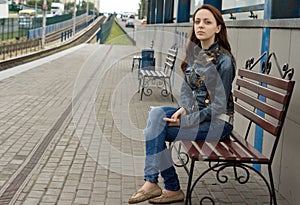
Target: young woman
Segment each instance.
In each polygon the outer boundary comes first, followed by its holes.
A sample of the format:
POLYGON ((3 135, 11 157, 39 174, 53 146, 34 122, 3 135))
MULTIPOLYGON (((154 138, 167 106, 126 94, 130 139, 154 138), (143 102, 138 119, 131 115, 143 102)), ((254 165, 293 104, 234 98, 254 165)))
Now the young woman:
POLYGON ((177 108, 164 106, 152 108, 149 115, 144 133, 146 140, 146 156, 144 172, 144 185, 129 199, 128 203, 138 203, 147 200, 151 203, 170 203, 184 200, 184 194, 180 187, 179 180, 174 167, 170 153, 166 146, 166 141, 171 142, 184 139, 189 140, 223 140, 228 137, 232 129, 231 120, 233 116, 233 100, 231 91, 232 87, 232 82, 235 76, 235 61, 228 41, 226 27, 221 14, 216 8, 210 5, 204 4, 194 12, 193 19, 193 28, 187 44, 186 52, 186 56, 181 65, 182 70, 184 74, 184 81, 182 85, 179 107, 177 108), (159 172, 164 180, 164 189, 162 190, 158 184, 158 178, 159 172))

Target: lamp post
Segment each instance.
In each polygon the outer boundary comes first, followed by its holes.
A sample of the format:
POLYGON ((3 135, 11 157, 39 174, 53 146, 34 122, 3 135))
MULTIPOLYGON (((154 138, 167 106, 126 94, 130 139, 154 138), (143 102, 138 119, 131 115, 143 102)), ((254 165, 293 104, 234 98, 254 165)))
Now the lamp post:
POLYGON ((86 22, 88 22, 89 12, 89 0, 87 0, 86 5, 86 22))
POLYGON ((76 0, 74 0, 74 4, 73 15, 73 36, 75 37, 76 22, 76 9, 77 11, 76 6, 76 0))
MULTIPOLYGON (((93 19, 95 19, 95 0, 94 0, 94 4, 93 13, 93 19)), ((99 1, 100 3, 100 0, 99 1)))
POLYGON ((41 46, 43 50, 45 48, 45 44, 46 30, 46 18, 47 4, 47 0, 43 0, 43 4, 42 8, 43 12, 42 29, 42 37, 41 46))

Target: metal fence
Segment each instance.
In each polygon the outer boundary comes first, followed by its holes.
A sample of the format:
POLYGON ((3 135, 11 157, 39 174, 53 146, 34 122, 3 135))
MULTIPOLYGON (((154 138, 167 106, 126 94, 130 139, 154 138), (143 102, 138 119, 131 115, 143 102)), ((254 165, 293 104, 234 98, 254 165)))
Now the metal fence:
MULTIPOLYGON (((17 39, 26 38, 28 37, 28 31, 34 29, 41 28, 42 26, 42 17, 36 17, 30 18, 1 18, 0 21, 0 41, 5 41, 13 39, 17 39)), ((65 23, 64 22, 68 20, 72 21, 73 15, 74 14, 66 14, 64 15, 51 17, 47 17, 46 24, 47 25, 56 25, 52 27, 54 27, 58 26, 55 24, 62 22, 63 25, 65 23)), ((76 12, 76 21, 78 21, 86 17, 86 10, 81 10, 76 12)), ((89 15, 91 15, 94 13, 91 11, 89 11, 89 15)))
POLYGON ((32 40, 24 39, 26 40, 14 41, 16 42, 11 41, 11 42, 0 43, 0 60, 5 60, 5 59, 14 57, 20 55, 35 51, 39 50, 41 47, 41 40, 39 39, 32 40))
POLYGON ((1 30, 0 40, 3 41, 11 39, 16 39, 27 38, 27 34, 29 29, 37 28, 42 26, 42 19, 40 18, 3 18, 1 19, 0 20, 0 32, 1 30))
MULTIPOLYGON (((65 28, 69 27, 73 25, 73 19, 72 19, 58 23, 49 25, 46 26, 46 35, 57 31, 62 30, 65 28)), ((32 39, 41 38, 42 36, 42 27, 38 28, 32 29, 28 31, 28 39, 32 39)), ((78 22, 82 21, 87 18, 90 18, 85 15, 77 16, 76 18, 76 22, 78 22)))
POLYGON ((101 29, 100 30, 98 34, 98 38, 100 39, 100 43, 102 44, 105 43, 105 42, 107 38, 110 34, 113 22, 114 22, 114 17, 115 17, 114 15, 110 15, 108 19, 104 22, 100 24, 101 29))

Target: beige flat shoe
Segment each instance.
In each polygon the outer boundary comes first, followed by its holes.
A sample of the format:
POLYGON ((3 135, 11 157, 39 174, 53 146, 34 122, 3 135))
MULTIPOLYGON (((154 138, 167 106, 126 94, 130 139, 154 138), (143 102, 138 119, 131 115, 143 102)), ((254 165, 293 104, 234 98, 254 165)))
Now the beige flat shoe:
POLYGON ((141 189, 136 192, 128 201, 129 204, 133 204, 148 200, 152 198, 160 196, 162 193, 162 192, 161 188, 157 185, 148 191, 146 191, 141 189))
POLYGON ((181 190, 179 190, 177 194, 171 196, 167 196, 166 194, 162 192, 162 194, 160 196, 153 198, 149 200, 149 203, 156 204, 167 204, 176 202, 180 202, 184 201, 185 196, 184 195, 183 191, 181 190))

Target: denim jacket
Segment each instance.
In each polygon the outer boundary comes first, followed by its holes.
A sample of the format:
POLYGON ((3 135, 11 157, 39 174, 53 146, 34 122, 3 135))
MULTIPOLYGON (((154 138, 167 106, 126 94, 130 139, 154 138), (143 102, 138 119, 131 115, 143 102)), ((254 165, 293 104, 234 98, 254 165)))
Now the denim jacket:
POLYGON ((187 114, 181 117, 181 127, 185 128, 187 127, 196 126, 205 121, 211 121, 221 114, 232 114, 234 111, 234 107, 232 93, 232 85, 235 75, 235 64, 230 54, 216 43, 214 43, 208 50, 202 50, 197 45, 194 50, 194 55, 191 59, 184 73, 184 80, 182 85, 179 106, 184 107, 187 114))

